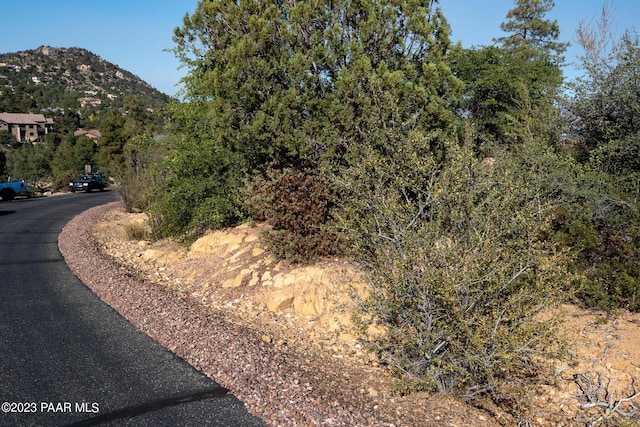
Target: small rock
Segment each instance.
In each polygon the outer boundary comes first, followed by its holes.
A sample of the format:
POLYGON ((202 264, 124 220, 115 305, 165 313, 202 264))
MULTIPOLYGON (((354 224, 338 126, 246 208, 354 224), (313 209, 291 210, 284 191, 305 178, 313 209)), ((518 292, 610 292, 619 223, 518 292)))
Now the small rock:
POLYGON ((262 339, 263 342, 268 343, 272 343, 272 338, 270 336, 266 335, 262 335, 261 339, 262 339))
POLYGON ((251 287, 256 286, 259 282, 260 279, 259 278, 258 274, 254 273, 252 273, 251 278, 248 285, 251 287))
POLYGON ((222 287, 225 288, 234 288, 238 287, 242 284, 244 277, 245 276, 239 275, 235 277, 225 281, 222 283, 222 287))
POLYGON ((263 254, 265 251, 264 249, 257 247, 256 247, 252 249, 251 255, 255 257, 263 254))
POLYGON ((290 290, 277 290, 269 294, 266 299, 266 304, 269 310, 273 312, 281 311, 293 305, 294 295, 290 290))

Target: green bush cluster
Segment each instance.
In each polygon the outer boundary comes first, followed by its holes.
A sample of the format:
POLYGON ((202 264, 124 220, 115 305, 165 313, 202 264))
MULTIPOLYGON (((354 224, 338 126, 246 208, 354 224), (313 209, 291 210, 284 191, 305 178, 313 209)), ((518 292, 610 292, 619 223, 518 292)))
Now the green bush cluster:
POLYGON ((584 275, 584 282, 577 294, 578 300, 588 307, 611 311, 621 309, 640 311, 640 232, 637 205, 628 202, 623 195, 606 183, 608 176, 596 172, 590 180, 591 184, 581 187, 582 195, 574 199, 559 212, 554 221, 555 238, 560 244, 574 251, 575 257, 570 267, 573 271, 584 275))
POLYGON ((52 191, 64 191, 69 189, 69 183, 73 180, 78 177, 79 173, 76 171, 67 171, 59 173, 54 178, 52 184, 52 191))
POLYGON ((269 249, 276 257, 296 263, 310 263, 323 256, 340 255, 344 249, 344 239, 338 231, 332 217, 332 212, 340 196, 338 189, 328 178, 315 171, 307 171, 295 168, 269 168, 265 174, 256 174, 248 180, 243 192, 246 197, 245 202, 257 221, 268 221, 272 228, 264 232, 262 237, 269 249))
POLYGON ((574 272, 584 274, 584 282, 577 295, 580 301, 587 306, 609 311, 622 308, 634 311, 640 310, 640 215, 636 193, 629 184, 638 180, 636 171, 629 169, 626 173, 621 170, 635 161, 626 161, 612 154, 620 151, 627 152, 634 149, 628 145, 624 147, 617 143, 615 148, 610 144, 595 151, 590 162, 584 165, 573 163, 570 168, 558 167, 549 175, 551 187, 548 196, 556 199, 556 205, 551 233, 548 237, 564 247, 571 248, 575 255, 570 267, 574 272), (612 174, 612 168, 616 168, 618 172, 612 174))
POLYGON ((395 157, 394 168, 382 161, 363 159, 362 166, 348 182, 355 186, 350 193, 360 195, 347 203, 350 222, 349 237, 360 250, 360 261, 368 273, 374 290, 361 307, 363 330, 372 321, 380 322, 390 330, 388 334, 369 344, 403 378, 406 390, 435 390, 458 393, 470 397, 517 398, 507 387, 515 381, 524 384, 547 368, 540 363, 542 355, 560 357, 566 348, 557 335, 559 318, 541 318, 542 311, 555 306, 569 295, 573 276, 568 272, 569 254, 544 238, 551 225, 553 203, 545 198, 544 165, 532 158, 508 155, 489 166, 474 157, 471 148, 448 146, 447 162, 440 164, 411 156, 395 157), (413 171, 413 176, 399 175, 402 168, 413 171), (423 184, 419 187, 413 187, 412 178, 423 184))
MULTIPOLYGON (((168 237, 174 237, 187 242, 195 239, 208 230, 221 228, 237 224, 245 214, 240 204, 234 203, 237 198, 232 187, 221 183, 213 176, 208 178, 197 176, 191 176, 178 179, 171 179, 160 186, 161 192, 151 206, 150 211, 152 216, 151 221, 154 234, 157 238, 168 237)), ((239 188, 235 186, 235 193, 239 193, 239 188)))
MULTIPOLYGON (((367 299, 360 301, 358 323, 364 332, 373 321, 385 325, 388 333, 369 341, 370 346, 403 380, 403 390, 437 390, 519 406, 523 402, 516 386, 532 385, 545 369, 545 357, 563 357, 566 349, 558 329, 560 318, 546 316, 548 310, 576 294, 590 306, 640 309, 639 296, 638 137, 632 136, 601 144, 589 160, 571 158, 571 150, 559 144, 560 118, 556 100, 561 76, 553 25, 540 45, 513 46, 522 38, 505 39, 509 44, 463 55, 449 43, 447 22, 431 2, 380 2, 203 2, 175 33, 176 53, 192 71, 184 81, 186 101, 169 106, 168 136, 159 144, 159 157, 136 157, 148 152, 135 145, 125 146, 123 183, 150 182, 150 187, 124 186, 125 202, 149 209, 154 236, 191 240, 208 229, 232 226, 249 219, 268 222, 272 227, 262 237, 275 257, 305 264, 323 256, 349 254, 368 275, 372 290, 367 299), (152 175, 139 174, 138 167, 155 170, 152 175)), ((523 25, 548 24, 541 15, 523 25)), ((524 0, 515 9, 522 14, 532 2, 524 0)), ((114 138, 114 154, 120 155, 120 138, 114 138)), ((546 0, 538 13, 550 10, 552 2, 546 0)))

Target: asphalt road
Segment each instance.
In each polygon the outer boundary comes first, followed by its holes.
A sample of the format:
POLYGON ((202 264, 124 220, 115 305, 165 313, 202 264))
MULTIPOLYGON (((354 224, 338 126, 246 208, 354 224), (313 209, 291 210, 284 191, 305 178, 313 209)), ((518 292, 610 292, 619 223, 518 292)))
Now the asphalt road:
POLYGON ((0 405, 0 426, 62 426, 79 425, 138 426, 264 426, 263 422, 247 413, 242 403, 227 391, 139 331, 102 301, 71 273, 58 250, 57 238, 64 225, 74 216, 88 208, 115 200, 113 192, 81 193, 0 203, 0 405))

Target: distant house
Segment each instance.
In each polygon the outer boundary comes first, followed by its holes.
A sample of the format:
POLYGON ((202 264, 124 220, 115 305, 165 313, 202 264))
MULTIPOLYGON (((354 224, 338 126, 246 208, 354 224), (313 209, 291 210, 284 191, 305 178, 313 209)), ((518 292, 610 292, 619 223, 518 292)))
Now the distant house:
POLYGON ((50 118, 46 118, 41 114, 2 113, 0 113, 0 129, 11 133, 19 142, 23 143, 28 141, 35 142, 41 140, 42 137, 53 130, 54 121, 50 118))
POLYGON ((102 135, 100 131, 96 129, 87 130, 80 128, 74 132, 75 137, 76 136, 85 136, 90 139, 95 143, 97 144, 102 135))
POLYGON ((96 107, 102 104, 102 100, 98 98, 94 97, 84 97, 78 99, 82 108, 88 107, 96 107))
POLYGON ((21 72, 21 66, 12 64, 4 63, 0 63, 0 67, 3 67, 7 69, 7 71, 21 72))

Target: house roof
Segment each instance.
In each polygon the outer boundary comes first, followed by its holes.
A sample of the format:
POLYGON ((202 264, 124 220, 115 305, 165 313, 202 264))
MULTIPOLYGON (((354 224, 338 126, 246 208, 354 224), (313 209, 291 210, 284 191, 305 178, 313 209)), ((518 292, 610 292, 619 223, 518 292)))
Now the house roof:
POLYGON ((74 136, 86 135, 89 137, 100 138, 102 135, 100 131, 96 129, 86 130, 82 128, 80 128, 74 132, 74 136))
POLYGON ((6 122, 6 123, 22 125, 29 124, 50 124, 54 122, 45 118, 43 114, 33 114, 11 113, 0 113, 0 121, 6 122))

